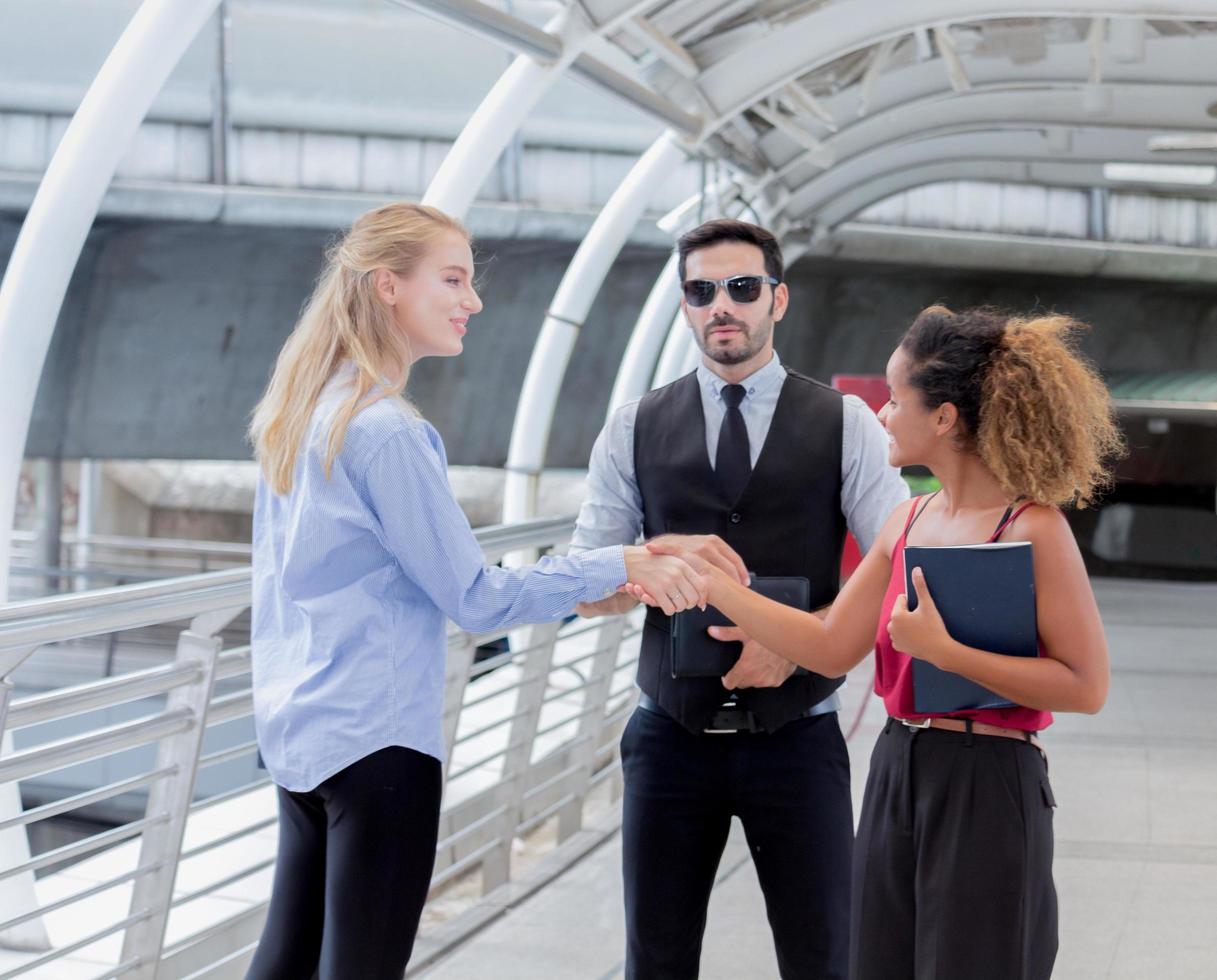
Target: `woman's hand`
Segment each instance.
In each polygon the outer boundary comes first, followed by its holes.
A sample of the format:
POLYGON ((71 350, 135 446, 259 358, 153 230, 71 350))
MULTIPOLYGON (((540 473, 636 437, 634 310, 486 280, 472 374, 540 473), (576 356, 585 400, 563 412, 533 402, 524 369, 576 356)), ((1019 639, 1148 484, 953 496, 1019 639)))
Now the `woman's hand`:
POLYGON ((896 650, 941 667, 953 642, 937 609, 920 568, 914 568, 911 578, 918 605, 915 611, 909 612, 906 594, 898 595, 888 626, 889 635, 896 650))
POLYGON ((627 593, 650 605, 658 606, 667 616, 695 606, 704 608, 707 600, 707 583, 704 575, 698 573, 689 562, 673 556, 652 554, 645 546, 629 546, 624 549, 628 582, 627 593))

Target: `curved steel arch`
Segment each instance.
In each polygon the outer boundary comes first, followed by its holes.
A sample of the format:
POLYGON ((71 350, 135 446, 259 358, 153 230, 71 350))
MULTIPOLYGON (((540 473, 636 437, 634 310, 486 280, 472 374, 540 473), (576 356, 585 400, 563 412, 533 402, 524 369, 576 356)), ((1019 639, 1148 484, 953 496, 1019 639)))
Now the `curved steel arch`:
MULTIPOLYGON (((1067 146, 1049 154, 1055 158, 1069 158, 1077 134, 1085 142, 1087 151, 1098 156, 1105 133, 1111 133, 1112 144, 1106 158, 1115 159, 1161 160, 1146 148, 1145 132, 1194 128, 1191 121, 1211 98, 1211 89, 1203 86, 1119 86, 1119 109, 1100 121, 1084 113, 1077 87, 1036 92, 1036 105, 1028 111, 1019 93, 1007 90, 975 91, 949 99, 929 98, 890 110, 883 117, 848 128, 833 145, 840 155, 837 167, 818 173, 792 191, 784 210, 799 220, 815 206, 808 201, 822 199, 815 190, 822 187, 841 188, 874 153, 881 151, 902 155, 915 152, 914 148, 929 139, 963 135, 972 140, 980 133, 1026 130, 1064 130, 1068 135, 1067 146), (1139 143, 1121 133, 1140 131, 1139 143)), ((1188 154, 1186 162, 1204 162, 1205 153, 1188 154)), ((1171 159, 1185 160, 1182 154, 1171 159)))
POLYGON ((1046 0, 922 0, 915 4, 893 4, 886 0, 858 0, 824 6, 738 48, 696 77, 697 87, 718 116, 706 129, 716 129, 742 110, 810 70, 881 41, 949 23, 967 23, 1013 17, 1124 17, 1174 20, 1217 21, 1217 10, 1206 0, 1046 0))
MULTIPOLYGON (((874 97, 875 107, 864 117, 821 139, 824 147, 836 157, 836 163, 857 152, 856 143, 878 127, 890 131, 892 140, 916 134, 912 113, 928 113, 928 125, 948 126, 951 113, 980 111, 978 99, 990 99, 995 122, 1031 119, 1068 125, 1106 120, 1085 110, 1082 100, 1089 54, 1078 45, 1069 45, 1072 50, 1031 67, 1030 71, 1011 72, 1006 65, 994 66, 986 59, 974 67, 969 61, 968 69, 974 80, 972 90, 956 94, 947 84, 940 64, 925 62, 884 75, 887 98, 874 97), (1072 92, 1073 105, 1059 92, 1072 92), (965 110, 956 107, 965 104, 973 108, 965 110)), ((1210 124, 1206 106, 1212 98, 1212 86, 1189 80, 1199 75, 1180 71, 1177 46, 1156 44, 1143 63, 1104 82, 1120 115, 1129 115, 1130 101, 1138 108, 1146 126, 1201 128, 1210 124)), ((783 183, 797 185, 820 174, 825 170, 811 162, 814 156, 776 129, 766 134, 759 143, 783 183)), ((857 95, 850 88, 824 106, 840 118, 850 119, 857 95)), ((1210 39, 1195 39, 1212 63, 1217 63, 1217 36, 1210 39)))
MULTIPOLYGON (((1100 159, 1065 158, 1051 159, 1036 147, 1021 150, 1013 150, 1003 147, 991 156, 975 150, 962 157, 948 150, 917 162, 884 169, 858 182, 814 215, 817 234, 825 234, 875 203, 902 191, 947 180, 994 180, 1012 184, 1041 184, 1047 186, 1126 186, 1104 178, 1098 164, 1105 162, 1100 159)), ((1217 196, 1217 190, 1191 186, 1189 195, 1204 197, 1217 196)))

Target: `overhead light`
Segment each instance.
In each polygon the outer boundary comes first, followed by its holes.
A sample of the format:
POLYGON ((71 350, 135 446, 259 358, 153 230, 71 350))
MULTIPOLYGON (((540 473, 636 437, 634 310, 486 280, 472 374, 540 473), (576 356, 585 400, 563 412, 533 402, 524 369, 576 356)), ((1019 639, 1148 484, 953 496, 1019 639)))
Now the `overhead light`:
POLYGON ((1111 181, 1125 182, 1190 185, 1195 186, 1211 185, 1217 181, 1217 166, 1199 165, 1153 164, 1108 162, 1102 165, 1104 178, 1111 181))
POLYGON ((1151 137, 1148 141, 1148 148, 1152 151, 1168 151, 1217 150, 1217 133, 1198 133, 1196 134, 1164 135, 1151 137))

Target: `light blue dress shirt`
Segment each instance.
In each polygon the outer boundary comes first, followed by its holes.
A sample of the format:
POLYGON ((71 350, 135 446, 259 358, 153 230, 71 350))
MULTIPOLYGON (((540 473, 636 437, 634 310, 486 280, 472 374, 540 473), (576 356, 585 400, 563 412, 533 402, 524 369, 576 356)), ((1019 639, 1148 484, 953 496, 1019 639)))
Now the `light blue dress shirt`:
MULTIPOLYGON (((637 399, 622 406, 611 417, 594 445, 589 465, 587 490, 572 542, 572 553, 619 543, 635 543, 643 529, 643 503, 636 477, 634 459, 634 428, 638 404, 637 399)), ((891 511, 909 497, 909 490, 898 470, 888 463, 889 438, 872 410, 857 396, 843 396, 841 480, 841 507, 848 527, 864 553, 869 550, 891 511)), ((755 466, 767 436, 787 373, 776 352, 770 361, 742 382, 747 392, 739 405, 748 432, 751 463, 755 466)), ((705 426, 706 447, 711 467, 715 464, 718 436, 726 408, 721 393, 727 383, 702 363, 697 369, 705 426)), ((841 703, 835 693, 816 707, 821 712, 837 710, 841 703)))
POLYGON ((578 602, 604 598, 626 580, 623 552, 619 545, 565 557, 545 557, 537 565, 509 570, 488 566, 447 481, 445 450, 437 431, 394 399, 381 399, 354 416, 328 480, 323 472, 324 440, 343 385, 332 381, 316 410, 306 448, 298 457, 292 491, 277 496, 259 479, 253 522, 252 652, 254 712, 259 748, 272 780, 289 791, 307 791, 370 753, 389 746, 403 746, 442 759, 444 751, 441 723, 448 619, 470 632, 489 631, 522 623, 553 621, 571 613, 578 602))

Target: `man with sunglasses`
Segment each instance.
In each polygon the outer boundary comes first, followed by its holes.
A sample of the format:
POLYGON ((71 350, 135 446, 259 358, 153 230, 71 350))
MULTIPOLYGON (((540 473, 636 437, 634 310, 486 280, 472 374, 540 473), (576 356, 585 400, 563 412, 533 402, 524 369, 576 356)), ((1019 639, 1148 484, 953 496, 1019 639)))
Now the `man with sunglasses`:
MULTIPOLYGON (((789 299, 778 241, 767 230, 744 222, 719 218, 684 234, 678 245, 683 311, 704 358, 696 371, 614 412, 592 451, 587 495, 574 537, 575 550, 655 538, 745 575, 798 576, 809 581, 812 609, 830 604, 836 594, 845 528, 868 550, 889 512, 909 494, 897 471, 887 465, 888 437, 865 404, 782 366, 773 348, 773 326, 785 316, 789 299)), ((837 719, 839 679, 811 675, 746 639, 739 660, 724 678, 673 677, 669 618, 656 608, 648 608, 638 665, 639 707, 626 726, 621 745, 625 787, 622 831, 627 941, 626 978, 678 980, 697 977, 708 902, 733 815, 741 820, 763 891, 783 979, 846 977, 852 816, 848 756, 837 719)), ((635 600, 622 594, 580 608, 584 616, 625 611, 635 600)))

